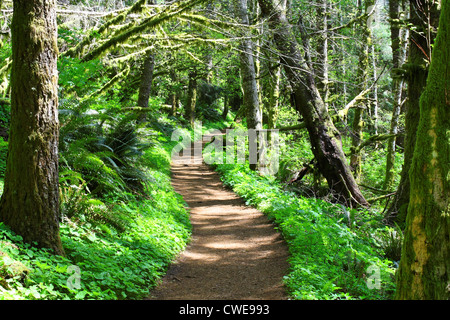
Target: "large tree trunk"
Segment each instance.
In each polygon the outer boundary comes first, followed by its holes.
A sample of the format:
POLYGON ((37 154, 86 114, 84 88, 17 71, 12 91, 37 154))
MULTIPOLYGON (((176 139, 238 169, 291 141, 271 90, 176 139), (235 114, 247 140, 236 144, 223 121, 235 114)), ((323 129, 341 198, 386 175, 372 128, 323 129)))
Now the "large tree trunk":
POLYGON ((409 193, 410 187, 409 174, 415 145, 417 129, 420 117, 419 112, 419 100, 426 83, 427 73, 426 61, 429 62, 430 58, 426 53, 430 51, 430 46, 433 42, 435 37, 432 32, 430 39, 423 36, 428 28, 422 16, 425 15, 431 23, 431 27, 437 27, 439 19, 439 12, 437 9, 437 4, 431 6, 427 0, 421 0, 417 1, 410 1, 410 23, 415 26, 416 30, 410 31, 409 56, 404 68, 408 90, 407 95, 405 118, 405 137, 404 160, 399 185, 395 196, 387 214, 389 220, 394 220, 398 223, 402 224, 406 221, 406 216, 409 199, 409 193))
POLYGON ((259 0, 263 15, 268 19, 274 39, 280 53, 280 58, 291 86, 293 88, 296 108, 303 117, 309 135, 313 153, 318 163, 319 170, 326 179, 330 188, 340 200, 352 205, 359 204, 365 206, 369 205, 361 192, 351 172, 343 151, 340 134, 336 128, 320 95, 314 80, 314 73, 305 62, 298 48, 298 44, 294 36, 290 25, 284 13, 270 0, 259 0))
POLYGON ((58 143, 59 131, 57 88, 58 82, 57 59, 58 52, 57 43, 56 0, 15 0, 12 27, 12 41, 13 61, 11 77, 11 121, 9 146, 4 191, 0 206, 0 219, 28 242, 37 242, 38 246, 52 249, 57 254, 64 254, 59 235, 58 143))
POLYGON ((450 182, 449 178, 450 156, 449 132, 450 128, 450 103, 449 99, 450 85, 450 75, 448 61, 450 54, 450 1, 443 1, 437 38, 433 50, 430 68, 425 90, 420 100, 420 119, 416 139, 416 144, 410 174, 410 200, 406 223, 405 237, 398 274, 396 299, 450 300, 450 182))
MULTIPOLYGON (((256 76, 255 64, 253 56, 253 44, 251 39, 241 40, 240 49, 240 66, 242 83, 244 107, 246 111, 247 125, 247 129, 254 129, 258 130, 262 129, 262 116, 259 104, 258 87, 256 76)), ((249 22, 247 6, 247 0, 234 0, 236 14, 243 25, 249 25, 249 22)), ((257 146, 258 140, 249 141, 249 147, 253 150, 253 146, 257 146)), ((251 162, 249 167, 253 170, 256 170, 257 166, 256 160, 251 162)), ((251 139, 249 135, 249 140, 251 139)))

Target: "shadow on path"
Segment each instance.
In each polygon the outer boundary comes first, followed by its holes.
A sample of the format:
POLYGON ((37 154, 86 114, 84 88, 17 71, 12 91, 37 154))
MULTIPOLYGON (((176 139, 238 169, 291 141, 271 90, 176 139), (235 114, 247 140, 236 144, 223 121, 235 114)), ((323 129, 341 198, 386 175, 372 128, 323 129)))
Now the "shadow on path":
POLYGON ((154 289, 148 299, 163 300, 223 300, 264 299, 271 300, 288 299, 282 280, 288 269, 288 250, 280 234, 274 230, 274 225, 268 221, 267 217, 255 209, 245 205, 244 201, 231 191, 224 188, 219 176, 205 164, 187 164, 172 163, 172 184, 175 190, 182 195, 189 207, 193 229, 191 242, 172 265, 158 287, 154 289))

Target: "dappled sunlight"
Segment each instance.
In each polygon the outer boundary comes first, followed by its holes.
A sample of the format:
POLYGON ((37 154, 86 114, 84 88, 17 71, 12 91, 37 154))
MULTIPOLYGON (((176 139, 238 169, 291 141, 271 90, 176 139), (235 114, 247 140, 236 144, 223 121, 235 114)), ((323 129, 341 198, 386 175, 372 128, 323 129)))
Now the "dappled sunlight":
POLYGON ((169 271, 162 285, 153 292, 152 296, 164 299, 285 299, 286 295, 282 280, 289 266, 287 262, 288 251, 280 234, 275 231, 273 226, 264 215, 254 208, 246 206, 244 201, 232 192, 224 188, 218 175, 204 164, 200 166, 195 164, 189 166, 172 163, 172 184, 175 190, 182 195, 188 206, 193 231, 191 242, 169 271))

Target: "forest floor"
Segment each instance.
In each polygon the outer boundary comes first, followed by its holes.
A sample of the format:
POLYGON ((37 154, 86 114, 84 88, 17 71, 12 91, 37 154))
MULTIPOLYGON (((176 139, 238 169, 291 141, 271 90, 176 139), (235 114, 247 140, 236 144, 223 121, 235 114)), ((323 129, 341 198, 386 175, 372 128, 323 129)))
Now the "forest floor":
POLYGON ((155 300, 259 300, 280 300, 289 299, 282 281, 290 266, 287 261, 289 254, 285 242, 265 215, 253 208, 245 205, 244 201, 233 192, 224 187, 218 174, 203 163, 199 164, 191 163, 187 164, 172 162, 172 184, 176 192, 182 195, 190 210, 192 229, 191 242, 171 266, 166 275, 155 289, 151 291, 148 299, 155 300))

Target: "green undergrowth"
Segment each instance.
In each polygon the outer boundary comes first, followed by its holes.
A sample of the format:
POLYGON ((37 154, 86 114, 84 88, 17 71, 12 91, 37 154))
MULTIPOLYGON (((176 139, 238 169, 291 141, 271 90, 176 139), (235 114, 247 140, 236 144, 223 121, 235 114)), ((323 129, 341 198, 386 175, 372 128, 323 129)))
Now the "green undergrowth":
POLYGON ((21 237, 13 233, 4 224, 0 223, 0 299, 59 299, 138 299, 146 297, 151 289, 165 272, 168 265, 185 246, 189 239, 191 230, 188 213, 186 212, 182 198, 174 192, 170 184, 170 151, 174 144, 161 134, 149 149, 145 150, 141 160, 142 169, 146 176, 145 194, 133 197, 128 195, 125 202, 121 196, 100 199, 88 199, 94 211, 108 211, 111 216, 119 216, 122 222, 120 230, 108 223, 79 213, 70 219, 64 216, 60 229, 61 237, 66 256, 62 257, 53 255, 47 251, 23 242, 21 237))
POLYGON ((274 223, 286 240, 290 253, 290 272, 285 276, 284 281, 293 299, 321 300, 336 299, 390 299, 394 289, 394 278, 395 268, 393 262, 385 258, 386 236, 388 230, 384 227, 375 213, 350 209, 318 199, 301 197, 285 190, 273 177, 265 177, 249 170, 247 165, 239 164, 215 164, 214 168, 219 172, 225 185, 231 188, 250 205, 254 206, 266 214, 274 223))

